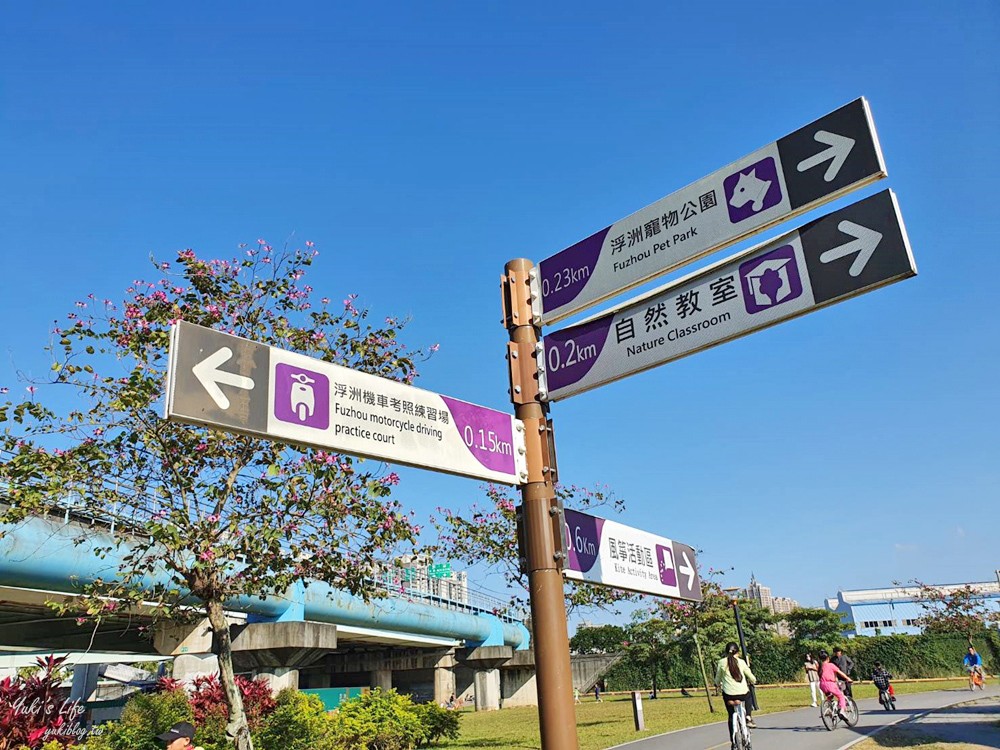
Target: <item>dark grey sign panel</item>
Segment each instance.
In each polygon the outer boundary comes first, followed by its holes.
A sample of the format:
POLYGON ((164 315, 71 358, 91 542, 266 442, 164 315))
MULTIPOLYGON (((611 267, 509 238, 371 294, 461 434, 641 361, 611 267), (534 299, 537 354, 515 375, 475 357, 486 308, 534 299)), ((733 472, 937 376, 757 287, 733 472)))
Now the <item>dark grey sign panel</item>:
POLYGON ((894 194, 884 191, 811 222, 768 243, 750 249, 625 304, 595 319, 544 336, 539 361, 540 388, 543 400, 557 400, 694 353, 916 274, 916 270, 894 194))
POLYGON ((666 197, 546 259, 533 271, 538 323, 551 323, 689 262, 704 256, 887 175, 867 102, 861 98, 666 197))
POLYGON ((175 328, 170 353, 171 358, 165 414, 178 419, 206 426, 221 427, 248 434, 266 434, 268 425, 269 347, 258 343, 186 322, 181 320, 175 328))

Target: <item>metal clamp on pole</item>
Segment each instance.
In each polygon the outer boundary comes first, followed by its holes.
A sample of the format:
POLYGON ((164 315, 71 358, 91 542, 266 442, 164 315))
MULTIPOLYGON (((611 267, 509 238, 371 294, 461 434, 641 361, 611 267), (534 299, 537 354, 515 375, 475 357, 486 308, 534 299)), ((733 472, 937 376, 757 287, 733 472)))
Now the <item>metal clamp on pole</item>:
POLYGON ((510 384, 510 396, 513 404, 524 404, 539 401, 539 384, 538 371, 534 364, 536 355, 535 348, 523 343, 512 342, 508 342, 508 350, 507 357, 509 366, 510 384), (525 361, 530 363, 530 368, 524 365, 525 361))

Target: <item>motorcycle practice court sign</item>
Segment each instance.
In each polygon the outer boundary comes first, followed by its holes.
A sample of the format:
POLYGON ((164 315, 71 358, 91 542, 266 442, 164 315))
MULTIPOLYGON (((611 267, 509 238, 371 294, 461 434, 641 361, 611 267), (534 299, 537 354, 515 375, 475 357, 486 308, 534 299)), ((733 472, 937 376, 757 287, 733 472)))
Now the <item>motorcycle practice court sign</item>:
POLYGON ((867 100, 860 98, 656 202, 540 262, 535 276, 537 305, 536 314, 541 324, 550 324, 609 297, 732 244, 744 238, 886 176, 885 166, 867 100))
POLYGON ((164 418, 173 421, 204 426, 297 445, 307 446, 512 485, 522 484, 527 477, 522 423, 509 414, 182 321, 172 326, 164 418))
POLYGON ((565 578, 671 598, 697 602, 702 601, 702 596, 695 551, 687 545, 641 530, 567 508, 564 512, 567 557, 563 572, 565 578))
POLYGON ((588 321, 548 334, 540 345, 539 367, 540 389, 544 400, 557 400, 688 355, 915 275, 915 264, 894 193, 886 190, 811 222, 776 239, 737 254, 588 321))

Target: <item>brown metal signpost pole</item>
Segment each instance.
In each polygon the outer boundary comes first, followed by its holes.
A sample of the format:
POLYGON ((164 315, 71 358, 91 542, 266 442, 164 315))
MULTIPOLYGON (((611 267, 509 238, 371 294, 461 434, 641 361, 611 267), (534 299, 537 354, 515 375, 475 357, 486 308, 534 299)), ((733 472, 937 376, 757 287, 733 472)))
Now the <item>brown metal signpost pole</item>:
POLYGON ((511 379, 511 395, 516 417, 525 423, 528 480, 522 487, 522 505, 519 510, 521 568, 528 573, 539 711, 542 750, 578 750, 562 572, 563 547, 562 514, 555 495, 555 459, 551 428, 543 405, 539 399, 536 354, 539 332, 533 324, 530 302, 529 273, 534 264, 524 258, 508 262, 501 282, 504 308, 504 324, 509 332, 508 356, 511 379))

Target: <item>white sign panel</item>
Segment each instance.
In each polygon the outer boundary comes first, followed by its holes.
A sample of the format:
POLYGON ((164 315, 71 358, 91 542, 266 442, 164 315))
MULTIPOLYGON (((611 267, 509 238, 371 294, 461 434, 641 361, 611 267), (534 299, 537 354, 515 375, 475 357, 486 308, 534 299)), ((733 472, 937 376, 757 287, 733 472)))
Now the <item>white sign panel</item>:
POLYGON ((173 329, 167 387, 166 417, 171 420, 221 428, 255 436, 514 485, 523 483, 527 477, 522 423, 511 415, 393 381, 180 321, 173 329))
POLYGON ((604 229, 540 262, 536 275, 541 309, 536 311, 542 324, 548 324, 728 245, 887 175, 867 101, 860 98, 604 229))
POLYGON ((567 558, 563 573, 566 578, 687 601, 702 601, 700 581, 694 550, 687 545, 612 521, 567 509, 565 513, 565 527, 567 558))
POLYGON ((916 269, 893 192, 884 191, 807 224, 772 241, 740 253, 591 320, 546 335, 540 346, 540 391, 544 400, 557 400, 682 357, 917 274, 916 269))

